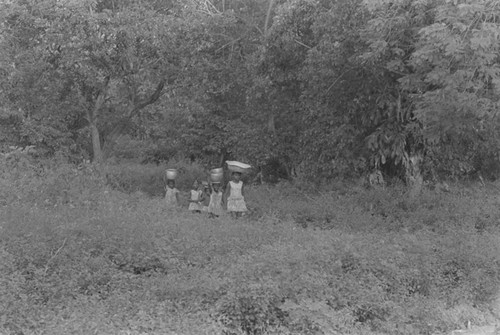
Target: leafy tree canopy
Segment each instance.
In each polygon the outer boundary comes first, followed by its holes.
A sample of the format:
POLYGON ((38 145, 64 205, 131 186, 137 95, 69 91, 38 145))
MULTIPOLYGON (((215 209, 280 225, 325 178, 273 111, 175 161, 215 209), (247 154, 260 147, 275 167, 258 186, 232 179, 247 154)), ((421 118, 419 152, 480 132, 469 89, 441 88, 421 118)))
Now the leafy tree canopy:
POLYGON ((422 171, 430 177, 471 175, 479 172, 495 179, 499 172, 499 120, 500 72, 499 67, 500 5, 495 0, 378 0, 260 0, 256 1, 192 0, 187 1, 117 0, 11 0, 0 3, 1 22, 0 49, 0 115, 4 144, 36 145, 50 154, 58 151, 74 157, 90 155, 97 161, 113 156, 116 139, 123 136, 150 143, 153 151, 165 150, 216 165, 229 158, 247 160, 258 166, 277 160, 290 178, 294 173, 325 178, 362 174, 375 169, 403 177, 414 172, 416 162, 422 161, 422 171))

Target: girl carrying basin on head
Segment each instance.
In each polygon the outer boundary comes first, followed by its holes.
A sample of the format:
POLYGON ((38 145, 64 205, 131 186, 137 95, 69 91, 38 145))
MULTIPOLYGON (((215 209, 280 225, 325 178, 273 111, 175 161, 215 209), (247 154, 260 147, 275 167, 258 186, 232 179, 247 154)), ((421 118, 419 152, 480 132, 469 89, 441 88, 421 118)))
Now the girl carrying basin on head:
POLYGON ((244 190, 243 181, 241 181, 241 172, 232 172, 231 179, 228 183, 225 191, 225 195, 227 207, 227 211, 230 213, 233 218, 237 218, 241 217, 244 213, 248 211, 245 201, 244 196, 244 190))

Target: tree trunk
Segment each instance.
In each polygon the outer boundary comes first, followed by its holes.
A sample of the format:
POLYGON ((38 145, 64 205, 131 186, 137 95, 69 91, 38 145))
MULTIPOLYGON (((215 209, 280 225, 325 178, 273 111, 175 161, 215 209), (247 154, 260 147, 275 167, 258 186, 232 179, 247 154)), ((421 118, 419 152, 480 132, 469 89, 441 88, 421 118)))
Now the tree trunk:
POLYGON ((269 132, 272 132, 270 133, 274 134, 276 133, 275 122, 275 116, 273 111, 271 111, 269 115, 267 127, 269 132))
POLYGON ((95 121, 90 124, 92 142, 93 152, 93 161, 97 163, 101 163, 103 160, 103 155, 100 140, 100 135, 95 121))
POLYGON ((287 162, 283 162, 284 170, 285 168, 286 178, 288 180, 292 180, 291 168, 289 164, 287 162))
POLYGON ((221 151, 219 163, 219 167, 223 167, 227 157, 227 151, 224 147, 221 151))
POLYGON ((417 199, 420 194, 422 190, 423 182, 423 178, 421 174, 420 168, 420 164, 422 160, 421 155, 416 155, 409 158, 409 167, 407 171, 406 170, 407 176, 407 184, 409 188, 408 195, 408 199, 413 203, 417 199))
POLYGON ((103 154, 101 146, 100 138, 100 134, 97 126, 97 122, 99 117, 100 110, 104 104, 105 99, 110 78, 108 77, 105 81, 103 87, 98 94, 97 98, 94 105, 93 109, 88 111, 87 116, 90 127, 93 151, 93 161, 100 164, 103 160, 103 154))

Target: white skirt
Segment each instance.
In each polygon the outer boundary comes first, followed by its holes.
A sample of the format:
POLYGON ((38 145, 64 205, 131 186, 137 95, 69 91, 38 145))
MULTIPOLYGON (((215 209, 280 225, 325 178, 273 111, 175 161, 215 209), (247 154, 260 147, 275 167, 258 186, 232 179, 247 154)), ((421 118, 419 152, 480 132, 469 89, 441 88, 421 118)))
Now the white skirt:
POLYGON ((227 200, 227 208, 228 212, 244 212, 248 211, 245 201, 243 197, 239 198, 233 198, 229 197, 227 200))
POLYGON ((191 202, 189 204, 188 210, 193 211, 201 211, 202 209, 202 207, 199 203, 191 202))

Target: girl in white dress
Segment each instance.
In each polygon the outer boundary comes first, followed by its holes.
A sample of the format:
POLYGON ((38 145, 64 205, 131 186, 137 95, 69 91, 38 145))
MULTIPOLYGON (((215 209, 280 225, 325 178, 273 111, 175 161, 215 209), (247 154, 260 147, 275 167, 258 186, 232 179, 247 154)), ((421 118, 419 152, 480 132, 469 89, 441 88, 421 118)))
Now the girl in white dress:
POLYGON ((212 218, 219 217, 222 213, 222 202, 223 194, 220 188, 220 183, 216 182, 215 182, 213 183, 212 184, 212 191, 210 197, 210 202, 208 208, 209 216, 212 218))
POLYGON ((239 179, 241 179, 241 172, 232 172, 232 180, 228 184, 226 188, 225 192, 227 207, 227 211, 230 213, 232 217, 237 218, 242 216, 242 214, 248 210, 244 198, 244 191, 243 182, 239 179))
POLYGON ((179 198, 178 193, 179 195, 179 191, 175 186, 175 180, 167 180, 167 184, 165 189, 166 191, 165 198, 165 202, 168 208, 174 208, 178 206, 179 198))
POLYGON ((210 201, 211 196, 211 192, 209 184, 207 181, 203 181, 202 184, 203 185, 202 198, 201 204, 202 212, 207 212, 208 214, 208 209, 210 201))
POLYGON ((188 209, 189 210, 194 213, 200 213, 202 209, 202 207, 201 202, 203 193, 201 189, 197 180, 193 183, 190 193, 191 195, 189 202, 189 206, 188 209))

